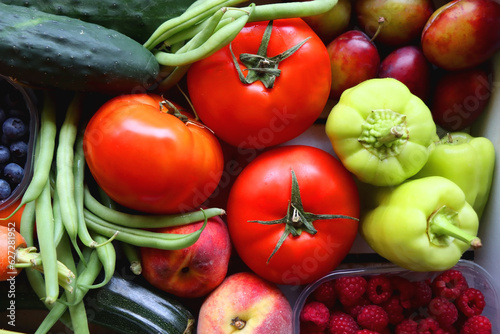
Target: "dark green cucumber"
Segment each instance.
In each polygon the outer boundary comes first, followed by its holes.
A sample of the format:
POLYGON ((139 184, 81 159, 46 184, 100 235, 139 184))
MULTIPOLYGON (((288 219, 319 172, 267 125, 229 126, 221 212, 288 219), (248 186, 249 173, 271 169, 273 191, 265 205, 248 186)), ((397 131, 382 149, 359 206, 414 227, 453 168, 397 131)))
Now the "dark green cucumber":
MULTIPOLYGON (((176 300, 172 296, 161 291, 150 287, 142 281, 140 277, 131 274, 132 280, 127 279, 115 273, 108 284, 98 289, 90 289, 84 299, 88 319, 92 324, 111 329, 113 333, 130 334, 187 334, 194 333, 195 327, 195 320, 191 312, 183 305, 176 300)), ((0 299, 0 312, 9 311, 10 302, 15 303, 10 307, 16 311, 31 310, 46 310, 45 307, 32 290, 25 275, 21 274, 16 279, 15 285, 8 282, 0 282, 0 291, 3 295, 0 299)), ((14 330, 17 328, 5 327, 4 329, 14 330)))
POLYGON ((34 85, 77 91, 92 91, 116 93, 132 93, 149 87, 156 82, 159 71, 159 65, 152 53, 136 41, 114 30, 73 18, 51 14, 20 6, 0 4, 0 73, 34 85))
POLYGON ((157 27, 167 20, 181 15, 195 0, 188 0, 107 0, 98 1, 86 0, 1 0, 2 3, 29 7, 34 8, 49 13, 81 19, 87 22, 95 23, 120 32, 134 39, 142 44, 147 40, 157 27))

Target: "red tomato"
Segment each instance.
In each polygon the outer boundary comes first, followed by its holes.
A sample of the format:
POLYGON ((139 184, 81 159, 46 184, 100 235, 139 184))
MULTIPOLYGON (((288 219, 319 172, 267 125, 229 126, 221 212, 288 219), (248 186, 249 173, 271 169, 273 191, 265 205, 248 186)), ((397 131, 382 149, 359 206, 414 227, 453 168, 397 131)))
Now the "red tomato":
MULTIPOLYGON (((241 81, 230 50, 228 46, 191 66, 187 75, 187 82, 190 98, 199 117, 221 139, 234 146, 260 149, 288 141, 302 133, 316 120, 323 110, 327 101, 331 84, 331 71, 328 53, 323 42, 303 20, 297 19, 274 20, 266 55, 273 57, 282 53, 310 37, 297 51, 279 63, 278 69, 282 72, 276 78, 273 88, 267 88, 260 80, 247 84, 241 81)), ((232 50, 237 59, 243 54, 256 54, 268 22, 248 23, 231 43, 232 50)), ((239 67, 246 78, 251 77, 240 59, 239 67)), ((263 67, 262 63, 255 66, 263 67)))
POLYGON ((221 176, 223 165, 222 151, 219 142, 212 132, 201 124, 190 121, 185 122, 166 111, 174 109, 165 105, 160 109, 163 99, 158 95, 133 94, 116 97, 108 101, 93 115, 86 128, 84 136, 84 150, 89 169, 100 187, 113 199, 118 203, 129 208, 150 213, 171 213, 187 211, 200 206, 211 194, 217 186, 221 176))
POLYGON ((337 267, 349 251, 357 234, 359 213, 359 200, 358 191, 353 177, 337 159, 323 150, 308 146, 299 145, 274 148, 260 155, 243 170, 236 180, 230 192, 227 208, 227 221, 231 238, 237 252, 245 264, 258 275, 277 284, 305 284, 315 280, 337 267), (309 233, 301 218, 294 223, 290 218, 279 224, 262 224, 254 221, 275 221, 287 216, 287 209, 290 217, 300 218, 300 215, 294 215, 294 208, 300 208, 300 201, 304 212, 320 215, 341 215, 354 218, 319 219, 312 222, 313 227, 318 231, 314 234, 309 233), (294 236, 290 233, 276 252, 272 254, 284 232, 294 228, 302 231, 300 235, 294 236), (292 197, 292 170, 295 174, 300 194, 299 201, 292 197))

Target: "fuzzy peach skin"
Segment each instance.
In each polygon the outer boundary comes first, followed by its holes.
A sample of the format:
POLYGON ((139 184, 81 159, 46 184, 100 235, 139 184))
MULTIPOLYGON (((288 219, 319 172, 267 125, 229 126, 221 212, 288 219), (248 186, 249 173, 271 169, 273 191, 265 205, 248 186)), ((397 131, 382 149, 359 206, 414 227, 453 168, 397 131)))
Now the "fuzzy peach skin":
POLYGON ((292 320, 293 316, 291 307, 287 299, 277 286, 250 272, 241 272, 228 276, 207 298, 201 306, 197 328, 197 334, 288 334, 292 333, 292 320))

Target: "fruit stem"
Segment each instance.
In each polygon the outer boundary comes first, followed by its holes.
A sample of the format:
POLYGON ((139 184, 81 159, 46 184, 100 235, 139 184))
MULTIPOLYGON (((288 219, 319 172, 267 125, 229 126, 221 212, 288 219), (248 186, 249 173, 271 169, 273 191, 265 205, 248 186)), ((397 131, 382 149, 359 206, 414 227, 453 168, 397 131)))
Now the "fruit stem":
POLYGON ((241 330, 245 327, 246 323, 247 322, 243 320, 238 317, 236 317, 231 320, 231 326, 237 327, 236 328, 236 329, 241 330))
POLYGON ((379 34, 382 29, 382 27, 385 23, 386 21, 384 17, 379 17, 378 21, 378 25, 377 29, 375 33, 370 40, 372 43, 375 39, 379 34))

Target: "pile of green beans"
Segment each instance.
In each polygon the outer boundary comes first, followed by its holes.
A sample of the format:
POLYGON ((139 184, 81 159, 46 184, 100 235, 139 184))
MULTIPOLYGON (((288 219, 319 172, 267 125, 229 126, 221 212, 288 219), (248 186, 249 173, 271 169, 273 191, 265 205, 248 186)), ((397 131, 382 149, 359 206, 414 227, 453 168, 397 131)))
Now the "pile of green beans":
POLYGON ((65 110, 59 126, 57 120, 60 115, 57 111, 55 97, 49 92, 45 92, 44 105, 40 113, 40 128, 35 145, 34 172, 30 183, 21 200, 23 210, 20 229, 29 249, 39 249, 39 255, 32 265, 35 271, 27 267, 26 274, 30 285, 49 311, 35 333, 40 334, 48 333, 57 321, 61 321, 76 334, 89 333, 88 321, 83 300, 89 289, 97 289, 107 284, 115 272, 117 260, 117 245, 121 248, 130 262, 132 273, 139 275, 141 271, 139 247, 153 247, 172 250, 188 247, 197 241, 209 218, 226 213, 222 209, 210 208, 186 213, 169 215, 148 215, 121 212, 97 185, 86 169, 83 147, 83 137, 86 121, 83 116, 83 102, 85 98, 84 93, 76 93, 65 110), (204 220, 203 226, 198 230, 189 234, 163 233, 154 229, 183 225, 204 220), (96 189, 101 201, 94 196, 90 189, 89 183, 96 189), (102 271, 104 275, 102 280, 95 282, 102 271))
POLYGON ((243 0, 197 0, 181 16, 173 18, 161 24, 144 44, 146 48, 152 51, 162 68, 163 77, 158 89, 162 91, 170 89, 183 77, 191 64, 212 54, 230 43, 247 23, 252 22, 309 16, 321 14, 334 7, 338 0, 320 0, 262 4, 258 5, 252 4, 246 7, 236 7, 247 1, 243 0))

